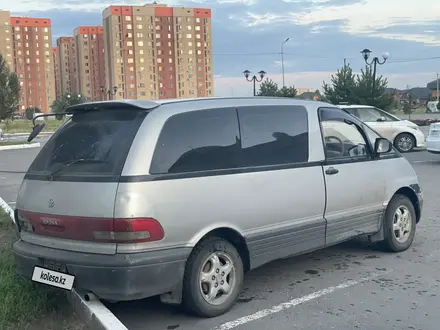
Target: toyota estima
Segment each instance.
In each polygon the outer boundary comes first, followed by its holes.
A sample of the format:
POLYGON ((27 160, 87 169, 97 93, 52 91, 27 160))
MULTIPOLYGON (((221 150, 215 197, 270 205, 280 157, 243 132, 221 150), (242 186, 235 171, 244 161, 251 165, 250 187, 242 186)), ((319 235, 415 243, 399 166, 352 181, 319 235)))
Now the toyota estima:
POLYGON ((160 295, 163 302, 184 305, 188 311, 204 317, 218 316, 231 308, 241 291, 245 272, 274 260, 313 251, 362 235, 394 252, 404 251, 412 244, 422 208, 422 194, 414 169, 391 144, 349 113, 329 104, 284 98, 208 98, 208 99, 153 101, 114 101, 76 105, 67 110, 73 117, 48 140, 30 167, 19 190, 16 215, 20 238, 14 245, 17 273, 34 281, 84 293, 92 293, 104 300, 115 301, 130 300, 160 295))

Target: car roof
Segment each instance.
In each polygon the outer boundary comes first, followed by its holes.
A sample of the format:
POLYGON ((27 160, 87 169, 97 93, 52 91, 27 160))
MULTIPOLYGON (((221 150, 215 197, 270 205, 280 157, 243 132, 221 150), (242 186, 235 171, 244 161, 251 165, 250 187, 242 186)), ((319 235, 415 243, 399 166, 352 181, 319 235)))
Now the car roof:
POLYGON ((180 104, 190 102, 197 102, 197 106, 204 106, 206 102, 207 107, 212 106, 212 102, 215 101, 227 103, 236 102, 237 106, 246 105, 258 105, 272 100, 274 104, 287 105, 301 105, 307 107, 307 105, 313 104, 318 107, 329 107, 328 103, 306 100, 301 100, 293 98, 279 97, 210 97, 190 98, 151 100, 129 100, 131 99, 88 102, 71 106, 66 109, 66 112, 71 112, 78 111, 82 109, 93 108, 112 108, 123 105, 148 110, 152 110, 162 105, 173 104, 180 104))
POLYGON ((350 108, 374 108, 374 106, 366 105, 337 105, 341 108, 349 109, 350 108))

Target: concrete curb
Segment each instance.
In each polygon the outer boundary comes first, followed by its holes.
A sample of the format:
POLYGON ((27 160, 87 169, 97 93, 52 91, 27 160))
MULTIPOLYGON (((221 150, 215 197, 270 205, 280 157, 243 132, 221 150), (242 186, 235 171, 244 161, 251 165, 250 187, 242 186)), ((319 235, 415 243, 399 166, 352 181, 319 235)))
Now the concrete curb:
POLYGON ((5 150, 25 149, 32 148, 40 147, 41 145, 38 141, 37 143, 25 144, 12 145, 0 146, 0 151, 5 150))
MULTIPOLYGON (((29 132, 24 132, 22 133, 4 133, 4 137, 13 136, 13 137, 18 136, 27 136, 31 133, 29 132)), ((41 135, 50 135, 56 133, 54 132, 44 132, 44 131, 39 134, 41 135)))
POLYGON ((74 288, 68 298, 74 310, 86 324, 90 329, 103 330, 129 330, 126 326, 109 310, 91 293, 87 293, 77 292, 74 288))
MULTIPOLYGON (((74 311, 86 324, 90 329, 97 330, 128 330, 128 328, 109 310, 91 293, 84 294, 79 293, 74 289, 67 296, 69 301, 74 311)), ((15 224, 14 212, 12 208, 0 197, 0 206, 6 213, 10 215, 15 224)))
POLYGON ((14 223, 15 223, 14 211, 13 210, 0 196, 0 207, 10 216, 14 223))

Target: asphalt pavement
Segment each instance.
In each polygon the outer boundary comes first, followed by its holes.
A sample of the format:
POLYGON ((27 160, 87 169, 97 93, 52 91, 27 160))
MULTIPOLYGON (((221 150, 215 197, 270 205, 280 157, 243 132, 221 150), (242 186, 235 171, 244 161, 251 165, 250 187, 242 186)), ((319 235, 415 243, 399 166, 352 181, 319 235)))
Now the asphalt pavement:
MULTIPOLYGON (((272 330, 305 329, 309 330, 328 329, 343 330, 347 329, 382 330, 395 329, 440 330, 440 234, 440 157, 422 150, 404 155, 414 166, 424 191, 425 201, 422 219, 418 226, 414 244, 408 251, 398 254, 384 253, 373 247, 357 242, 350 242, 302 256, 276 261, 248 273, 245 278, 244 290, 236 306, 225 315, 211 319, 199 319, 185 315, 179 308, 162 305, 157 298, 146 299, 141 301, 107 304, 110 309, 131 330, 177 330, 216 330, 243 329, 272 330)), ((10 171, 25 171, 40 149, 0 151, 0 196, 8 202, 14 202, 23 174, 10 171)))

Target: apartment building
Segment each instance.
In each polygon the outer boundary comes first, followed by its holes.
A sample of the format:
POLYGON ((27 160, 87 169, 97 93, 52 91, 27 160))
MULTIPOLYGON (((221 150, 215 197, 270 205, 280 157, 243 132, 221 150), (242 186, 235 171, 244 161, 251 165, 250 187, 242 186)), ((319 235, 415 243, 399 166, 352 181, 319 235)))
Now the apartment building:
POLYGON ((14 67, 20 81, 21 91, 19 106, 19 111, 23 113, 27 107, 38 107, 45 113, 50 112, 50 106, 55 99, 55 81, 53 60, 52 47, 51 19, 45 18, 13 17, 12 15, 10 22, 13 44, 13 57, 14 67))
POLYGON ((106 84, 105 77, 104 48, 104 30, 103 26, 79 26, 74 31, 74 45, 75 59, 74 63, 75 67, 78 90, 77 91, 84 96, 93 101, 105 99, 105 95, 101 89, 106 84))
POLYGON ((8 64, 11 71, 15 71, 14 65, 13 52, 12 29, 10 25, 10 12, 6 11, 0 11, 0 53, 8 64))
POLYGON ((72 37, 63 36, 58 38, 56 42, 57 46, 58 59, 59 81, 58 90, 59 88, 59 96, 69 93, 78 93, 79 89, 77 82, 77 76, 75 64, 75 58, 76 60, 75 51, 74 38, 72 37))
POLYGON ((159 99, 213 96, 212 30, 211 25, 211 10, 202 8, 177 8, 159 4, 149 4, 142 6, 110 6, 103 11, 103 20, 106 52, 105 57, 106 79, 105 88, 110 91, 114 85, 118 87, 116 94, 109 97, 115 99, 159 99))
POLYGON ((57 47, 52 47, 53 63, 54 67, 55 87, 55 91, 56 99, 57 99, 61 96, 60 85, 60 75, 58 61, 58 52, 57 47))

